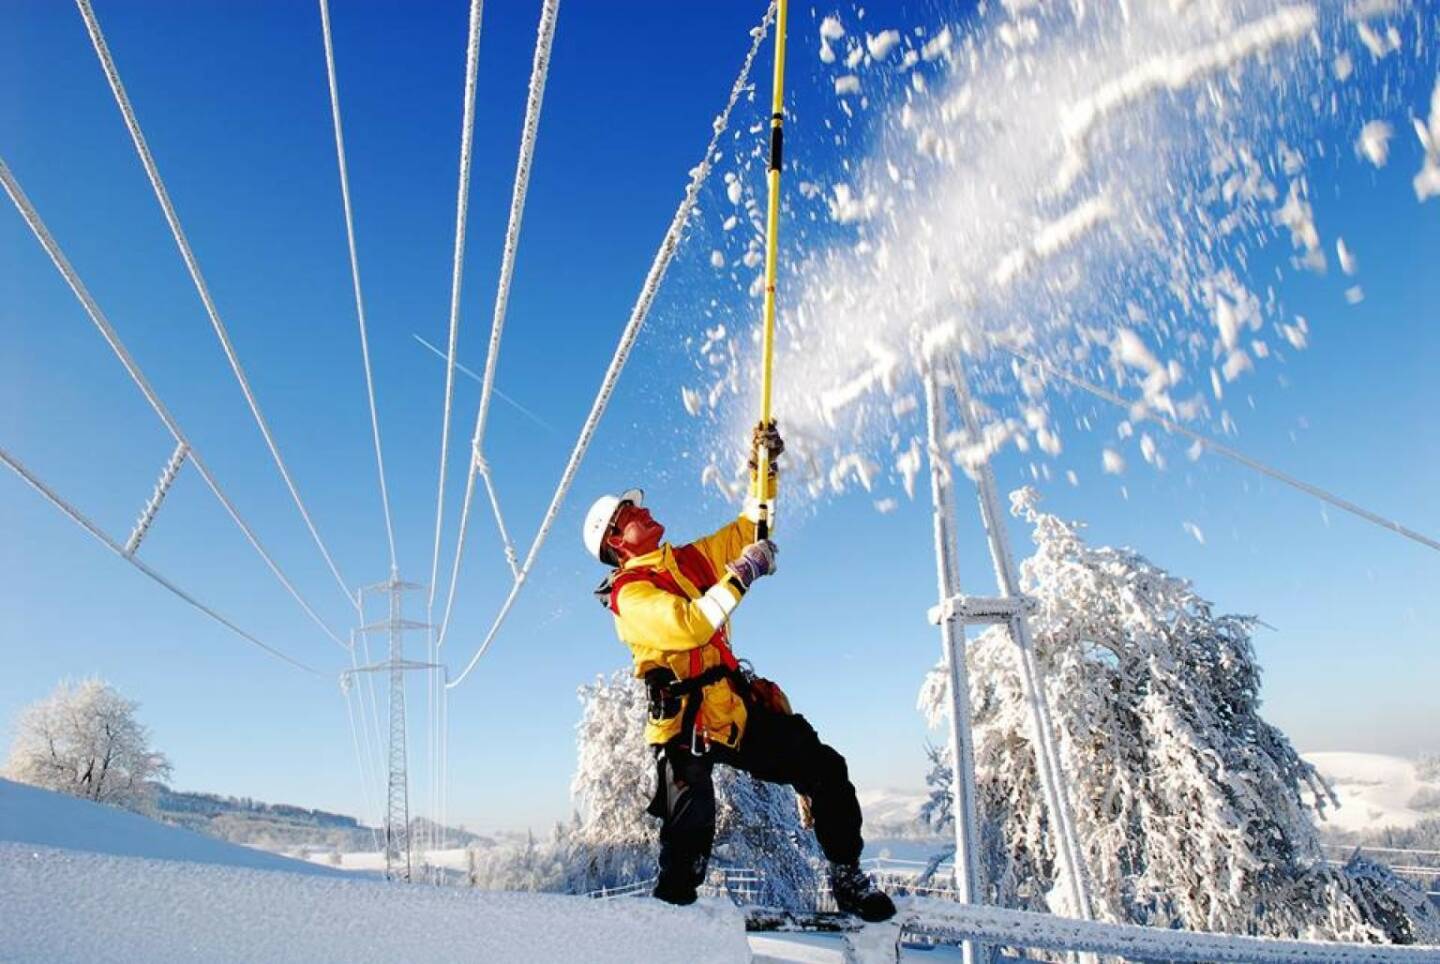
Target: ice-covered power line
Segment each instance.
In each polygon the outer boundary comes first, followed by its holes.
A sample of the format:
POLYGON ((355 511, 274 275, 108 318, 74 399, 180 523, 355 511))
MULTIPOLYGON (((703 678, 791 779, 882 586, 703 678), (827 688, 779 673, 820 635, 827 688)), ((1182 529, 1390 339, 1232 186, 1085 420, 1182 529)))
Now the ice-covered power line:
POLYGON ((295 659, 244 630, 209 606, 203 603, 135 556, 127 553, 123 547, 40 479, 21 462, 4 449, 0 447, 0 460, 55 507, 122 559, 191 606, 246 641, 288 664, 313 675, 321 675, 317 670, 295 659))
MULTIPOLYGON (((466 542, 470 510, 477 477, 483 480, 512 573, 518 578, 517 558, 501 512, 498 497, 483 451, 486 421, 504 327, 530 176, 560 0, 543 0, 528 92, 526 110, 512 191, 512 196, 493 311, 492 325, 471 447, 471 454, 446 602, 437 640, 437 648, 445 644, 466 542)), ((431 600, 433 606, 434 579, 431 600)))
POLYGON ((772 3, 759 26, 752 31, 752 43, 724 107, 712 124, 712 135, 698 165, 692 169, 684 195, 658 249, 588 414, 537 533, 504 601, 490 628, 464 670, 453 680, 446 683, 447 689, 456 687, 466 679, 494 640, 513 606, 553 525, 600 421, 676 250, 697 198, 710 172, 718 141, 727 128, 732 110, 746 86, 751 68, 775 14, 775 7, 772 3))
POLYGON ((368 342, 367 326, 360 278, 346 155, 341 117, 329 11, 328 0, 319 0, 325 56, 343 209, 369 411, 390 560, 392 571, 398 565, 378 417, 368 342))
POLYGON ((6 163, 0 157, 0 182, 21 215, 126 371, 178 445, 184 447, 189 462, 194 465, 204 481, 271 572, 314 623, 339 646, 346 647, 344 643, 309 604, 260 542, 257 536, 224 492, 204 461, 169 410, 163 403, 82 281, 6 163))
POLYGON ((474 110, 483 1, 471 0, 469 17, 465 84, 463 98, 461 140, 456 208, 456 221, 452 259, 451 292, 448 333, 448 352, 443 356, 446 360, 446 374, 431 573, 426 608, 433 608, 436 589, 443 518, 446 475, 459 324, 459 309, 462 281, 469 194, 474 123, 474 110))
POLYGON ((1153 421, 1169 431, 1187 437, 1202 447, 1367 521, 1434 550, 1440 551, 1440 542, 1377 513, 1373 512, 1317 486, 1310 484, 1165 417, 1145 406, 1133 402, 1075 375, 1068 373, 1038 357, 997 339, 996 343, 1010 354, 1100 399, 1125 410, 1134 417, 1153 421))
POLYGON ((348 601, 352 598, 348 587, 309 514, 263 415, 188 241, 138 121, 89 0, 76 0, 102 68, 145 171, 197 292, 204 306, 236 379, 282 478, 316 545, 348 601))

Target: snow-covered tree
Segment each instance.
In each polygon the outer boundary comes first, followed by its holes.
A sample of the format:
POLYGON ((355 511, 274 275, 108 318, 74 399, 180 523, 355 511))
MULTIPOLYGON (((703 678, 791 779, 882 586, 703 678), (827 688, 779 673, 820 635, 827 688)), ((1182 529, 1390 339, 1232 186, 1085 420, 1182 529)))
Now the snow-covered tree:
MULTIPOLYGON (((577 728, 578 760, 571 790, 578 808, 572 822, 558 826, 549 844, 491 848, 476 854, 476 885, 498 889, 533 889, 582 893, 628 885, 654 876, 658 854, 658 821, 645 812, 655 790, 657 768, 653 752, 643 739, 648 700, 643 682, 622 671, 578 689, 583 712, 577 728)), ((713 771, 717 800, 717 826, 712 868, 744 868, 760 870, 765 881, 756 899, 766 904, 799 909, 813 903, 816 881, 814 864, 820 853, 812 833, 801 826, 793 792, 788 788, 762 782, 722 765, 713 771)))
MULTIPOLYGON (((1311 816, 1334 801, 1329 789, 1279 730, 1260 717, 1260 672, 1250 640, 1254 618, 1219 614, 1185 582, 1128 550, 1089 547, 1080 537, 1079 526, 1039 511, 1037 493, 1027 488, 1012 494, 1012 510, 1031 524, 1037 552, 1020 567, 1023 589, 1039 603, 1030 625, 1059 743, 1061 761, 1100 918, 1229 933, 1368 941, 1433 941, 1440 937, 1440 920, 1419 891, 1373 863, 1327 866, 1311 816)), ((1057 877, 1056 855, 1034 759, 1017 652, 1004 628, 989 629, 967 648, 985 877, 993 903, 1045 909, 1057 877)), ((933 756, 931 821, 949 823, 949 750, 933 756)), ((921 689, 919 706, 934 725, 948 710, 944 666, 932 670, 921 689)))
MULTIPOLYGON (((654 792, 657 775, 653 751, 643 742, 647 705, 644 683, 624 671, 581 688, 582 718, 578 728, 579 759, 571 790, 579 805, 580 821, 567 841, 601 887, 652 876, 658 852, 657 835, 658 821, 644 812, 654 792)), ((812 900, 816 881, 813 860, 820 855, 813 834, 801 826, 794 793, 787 787, 766 783, 722 765, 714 770, 717 810, 716 838, 711 867, 748 868, 761 871, 765 880, 759 900, 776 906, 799 907, 812 900)))
POLYGON ((154 800, 150 782, 168 777, 171 767, 165 756, 151 749, 149 732, 136 718, 137 703, 125 698, 105 681, 93 678, 74 683, 63 680, 49 696, 23 709, 16 723, 16 732, 5 771, 9 779, 137 811, 149 811, 154 800))

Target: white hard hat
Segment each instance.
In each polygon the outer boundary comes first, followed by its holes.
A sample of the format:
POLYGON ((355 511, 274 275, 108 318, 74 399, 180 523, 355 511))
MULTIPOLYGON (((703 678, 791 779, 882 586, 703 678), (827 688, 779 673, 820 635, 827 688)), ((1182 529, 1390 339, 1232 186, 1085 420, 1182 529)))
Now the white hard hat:
POLYGON ((643 504, 643 491, 638 489, 629 489, 618 496, 605 494, 595 501, 587 513, 583 526, 583 541, 588 554, 602 562, 608 562, 602 555, 605 550, 604 538, 608 531, 621 504, 627 502, 638 506, 643 504))

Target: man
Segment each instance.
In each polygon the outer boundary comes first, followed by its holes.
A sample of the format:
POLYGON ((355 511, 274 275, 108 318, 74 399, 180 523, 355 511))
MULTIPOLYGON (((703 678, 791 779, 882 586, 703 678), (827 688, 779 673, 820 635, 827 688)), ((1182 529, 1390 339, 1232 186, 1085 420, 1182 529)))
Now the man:
MULTIPOLYGON (((838 908, 872 922, 890 918, 896 908, 860 868, 862 815, 844 758, 821 740, 803 716, 793 715, 780 688, 741 669, 729 647, 729 617, 756 581, 776 571, 776 545, 768 540, 755 541, 759 506, 753 494, 740 518, 710 535, 678 548, 662 541, 666 530, 643 505, 643 492, 632 489, 618 496, 603 496, 592 506, 584 524, 584 542, 591 555, 614 569, 595 593, 613 613, 618 636, 631 650, 637 676, 645 679, 650 699, 645 739, 655 750, 659 784, 648 811, 661 819, 659 871, 653 896, 674 904, 690 904, 703 881, 714 838, 716 810, 711 768, 720 762, 764 780, 792 786, 809 804, 817 840, 830 863, 829 877, 838 908)), ((773 505, 776 481, 773 467, 784 446, 773 423, 756 429, 756 451, 765 446, 771 458, 766 500, 773 505)), ((752 494, 758 470, 752 460, 752 494)))

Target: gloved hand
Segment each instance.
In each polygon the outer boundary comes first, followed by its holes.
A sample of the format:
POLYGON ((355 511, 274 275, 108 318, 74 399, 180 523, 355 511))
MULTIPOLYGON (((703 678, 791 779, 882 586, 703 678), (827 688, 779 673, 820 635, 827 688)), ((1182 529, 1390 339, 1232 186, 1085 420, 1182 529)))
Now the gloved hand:
POLYGON ((775 472, 778 458, 784 451, 784 443, 781 437, 775 420, 771 419, 768 423, 762 422, 758 423, 753 430, 749 464, 752 473, 758 470, 759 452, 763 449, 768 450, 770 471, 775 472))
POLYGON ((757 579, 776 572, 778 548, 775 543, 769 540, 761 540, 748 545, 735 560, 727 563, 727 569, 746 590, 757 579))

